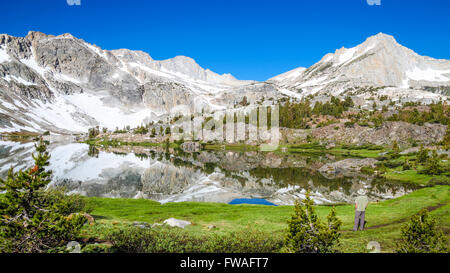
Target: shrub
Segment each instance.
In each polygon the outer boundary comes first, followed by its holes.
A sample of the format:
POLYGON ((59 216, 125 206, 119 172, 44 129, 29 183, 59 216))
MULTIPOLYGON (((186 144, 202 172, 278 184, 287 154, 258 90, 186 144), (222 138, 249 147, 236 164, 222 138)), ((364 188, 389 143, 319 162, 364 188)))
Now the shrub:
POLYGON ((444 138, 442 142, 442 146, 443 144, 445 149, 450 149, 450 126, 447 126, 446 135, 445 134, 444 138))
POLYGON ((137 134, 147 134, 148 132, 148 128, 144 126, 138 126, 138 127, 134 129, 134 133, 137 134))
POLYGON ((129 227, 131 228, 122 229, 111 234, 109 238, 114 247, 118 252, 133 253, 189 253, 202 252, 198 250, 205 242, 201 237, 190 234, 178 228, 171 228, 143 229, 135 227, 129 227))
POLYGON ((431 187, 439 185, 450 185, 450 178, 448 177, 434 177, 427 183, 427 187, 431 187))
POLYGON ((420 163, 425 163, 427 161, 428 157, 428 150, 426 149, 424 149, 423 145, 421 145, 417 156, 417 162, 420 163))
POLYGON ((90 139, 94 138, 99 135, 100 131, 98 125, 97 127, 91 128, 88 130, 88 134, 89 138, 90 139))
POLYGON ((362 173, 370 175, 373 175, 375 172, 374 168, 367 166, 363 166, 360 170, 362 173))
POLYGON ((396 245, 396 251, 400 253, 426 253, 430 252, 435 253, 444 252, 448 252, 447 239, 443 233, 436 228, 436 220, 430 216, 427 210, 423 209, 418 215, 414 215, 409 222, 402 226, 401 231, 401 238, 396 245))
POLYGON ((405 172, 405 170, 410 170, 412 167, 408 159, 406 159, 402 167, 402 168, 405 172))
POLYGON ((389 160, 384 162, 384 166, 388 168, 396 168, 400 166, 403 166, 404 165, 403 161, 399 160, 389 160))
POLYGON ((148 229, 144 229, 135 227, 130 227, 111 233, 107 238, 113 243, 113 250, 118 252, 133 253, 262 253, 275 252, 280 250, 282 246, 282 239, 276 236, 251 229, 223 234, 217 234, 213 233, 205 235, 194 234, 184 229, 167 227, 160 227, 148 229))
POLYGON ((349 121, 351 122, 345 122, 344 126, 347 128, 353 128, 355 124, 356 123, 349 121))
POLYGON ((287 252, 304 253, 320 253, 335 252, 335 246, 339 244, 339 229, 342 223, 336 216, 336 212, 334 206, 327 218, 327 223, 322 223, 314 211, 313 206, 313 201, 311 200, 309 190, 306 194, 306 198, 302 201, 303 207, 297 200, 295 204, 294 213, 288 223, 288 228, 285 243, 287 252))
POLYGON ((420 174, 434 175, 438 175, 444 172, 444 168, 441 165, 440 161, 441 161, 436 151, 434 149, 431 157, 429 157, 425 165, 423 170, 419 171, 420 174))
POLYGON ((44 188, 50 183, 51 172, 44 169, 49 165, 49 155, 46 151, 46 146, 42 139, 36 147, 38 154, 33 156, 35 162, 35 166, 27 170, 14 173, 12 168, 8 171, 8 176, 6 180, 0 180, 0 191, 6 191, 0 202, 0 252, 45 252, 52 248, 60 246, 77 237, 82 226, 86 220, 83 215, 72 213, 82 209, 83 205, 81 202, 72 203, 76 197, 70 197, 67 199, 61 192, 55 191, 44 192, 44 188))
POLYGON ((208 252, 221 253, 269 253, 278 252, 282 248, 283 240, 281 235, 268 234, 257 230, 249 229, 245 229, 245 230, 228 233, 224 235, 220 235, 214 234, 208 241, 207 248, 208 252))
POLYGON ((88 213, 92 210, 91 206, 87 203, 86 198, 80 195, 74 194, 67 194, 66 189, 61 187, 55 188, 51 187, 44 191, 40 192, 40 197, 45 205, 49 207, 53 207, 60 213, 64 215, 69 215, 75 213, 84 212, 88 213))

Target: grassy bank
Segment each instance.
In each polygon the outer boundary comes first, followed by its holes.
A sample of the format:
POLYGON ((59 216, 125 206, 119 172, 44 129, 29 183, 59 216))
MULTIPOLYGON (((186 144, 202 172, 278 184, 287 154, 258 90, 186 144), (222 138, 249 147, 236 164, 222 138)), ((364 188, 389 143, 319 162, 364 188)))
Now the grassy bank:
POLYGON ((22 131, 18 132, 2 132, 0 135, 0 139, 16 141, 30 141, 37 140, 35 139, 41 135, 38 133, 25 131, 22 131))
MULTIPOLYGON (((379 153, 386 151, 389 151, 389 149, 380 146, 372 145, 364 145, 360 146, 352 145, 338 145, 332 148, 328 148, 324 145, 316 143, 310 143, 308 144, 296 144, 290 145, 284 144, 280 144, 275 152, 293 153, 312 154, 329 154, 341 156, 357 157, 368 158, 366 157, 374 158, 379 156, 379 153)), ((256 151, 260 150, 258 145, 236 144, 227 144, 223 145, 219 144, 206 144, 203 146, 205 150, 219 150, 242 151, 256 151)))
MULTIPOLYGON (((87 227, 84 231, 84 237, 103 239, 108 232, 130 225, 134 221, 140 221, 150 223, 159 223, 171 217, 189 221, 193 224, 187 227, 188 231, 199 234, 212 232, 223 233, 245 229, 252 228, 278 235, 282 235, 286 227, 286 221, 293 212, 293 206, 283 206, 233 205, 213 203, 200 203, 190 202, 161 204, 150 200, 133 199, 87 198, 92 210, 91 214, 96 218, 96 224, 87 227), (212 225, 217 227, 211 231, 207 228, 212 225)), ((450 186, 436 186, 434 187, 421 189, 402 197, 387 201, 376 203, 371 203, 368 208, 366 219, 368 223, 368 230, 356 233, 350 231, 353 225, 354 210, 353 205, 341 205, 336 207, 338 216, 343 222, 342 230, 341 251, 346 252, 366 252, 366 246, 369 241, 378 241, 381 245, 383 252, 393 252, 395 241, 400 235, 400 225, 423 208, 428 208, 438 218, 440 227, 449 235, 450 229, 450 186)), ((323 220, 330 211, 330 206, 315 206, 317 213, 323 220)))
POLYGON ((178 148, 180 144, 174 143, 168 143, 146 142, 137 142, 123 141, 117 140, 97 139, 92 139, 82 142, 89 145, 108 147, 130 146, 151 147, 161 147, 178 148))

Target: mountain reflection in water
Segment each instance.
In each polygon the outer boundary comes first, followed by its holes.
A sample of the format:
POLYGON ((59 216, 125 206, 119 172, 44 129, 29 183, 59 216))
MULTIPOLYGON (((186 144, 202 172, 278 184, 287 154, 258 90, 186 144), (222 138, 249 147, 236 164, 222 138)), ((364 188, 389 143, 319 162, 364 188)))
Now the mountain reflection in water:
MULTIPOLYGON (((185 153, 181 150, 165 149, 161 147, 117 147, 99 148, 79 143, 50 143, 49 150, 51 155, 50 167, 53 172, 53 181, 51 186, 65 186, 70 192, 90 196, 121 198, 148 198, 162 203, 188 201, 229 203, 236 199, 264 199, 268 202, 279 205, 293 204, 296 199, 302 199, 309 188, 315 203, 352 203, 359 188, 366 188, 369 198, 373 201, 389 199, 403 195, 414 190, 414 186, 364 176, 327 178, 317 171, 323 164, 339 160, 329 155, 316 156, 296 154, 263 152, 203 151, 196 153, 185 153)), ((31 153, 34 152, 34 143, 21 143, 9 141, 0 141, 0 177, 4 178, 11 165, 17 169, 26 168, 32 165, 31 153)))

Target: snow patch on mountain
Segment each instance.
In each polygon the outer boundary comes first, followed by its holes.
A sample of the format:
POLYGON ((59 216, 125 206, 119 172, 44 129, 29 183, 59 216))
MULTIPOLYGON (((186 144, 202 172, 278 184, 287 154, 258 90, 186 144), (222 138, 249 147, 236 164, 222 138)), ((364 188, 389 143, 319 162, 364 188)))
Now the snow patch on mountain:
POLYGON ((87 115, 95 118, 98 122, 100 126, 112 129, 114 129, 116 126, 122 128, 128 125, 132 127, 140 126, 146 118, 150 119, 157 114, 149 109, 123 109, 116 107, 112 107, 107 105, 102 101, 102 97, 89 94, 74 94, 72 95, 65 96, 65 101, 68 105, 72 105, 87 115))
POLYGON ((448 76, 443 75, 446 74, 450 75, 450 69, 448 70, 439 70, 430 68, 424 69, 418 68, 420 67, 416 67, 411 71, 406 71, 406 76, 410 79, 418 81, 422 81, 421 80, 433 82, 433 81, 438 82, 443 82, 450 81, 450 77, 448 76))
POLYGON ((339 56, 339 61, 333 64, 333 66, 338 66, 343 64, 350 60, 354 55, 356 51, 356 48, 351 48, 349 49, 344 49, 344 53, 339 56))
POLYGON ((297 68, 279 75, 269 79, 269 81, 273 81, 280 82, 285 80, 294 79, 300 76, 306 69, 307 68, 302 67, 298 67, 300 68, 297 68))
POLYGON ((0 46, 0 63, 7 62, 8 62, 12 59, 11 58, 8 54, 7 55, 6 48, 5 46, 0 46))
POLYGON ((12 80, 16 81, 17 82, 24 85, 29 86, 35 85, 36 84, 27 81, 20 77, 17 77, 13 75, 7 75, 3 78, 7 81, 10 82, 12 80))

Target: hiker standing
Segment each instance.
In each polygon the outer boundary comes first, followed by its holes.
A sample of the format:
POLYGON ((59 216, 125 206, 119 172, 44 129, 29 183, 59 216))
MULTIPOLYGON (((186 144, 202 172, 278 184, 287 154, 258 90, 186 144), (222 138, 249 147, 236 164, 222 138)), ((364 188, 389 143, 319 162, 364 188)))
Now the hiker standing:
POLYGON ((365 194, 365 190, 363 189, 359 189, 357 193, 358 193, 359 196, 355 199, 355 219, 353 231, 357 231, 359 225, 360 230, 364 230, 365 216, 365 210, 368 204, 368 199, 366 195, 365 194))

